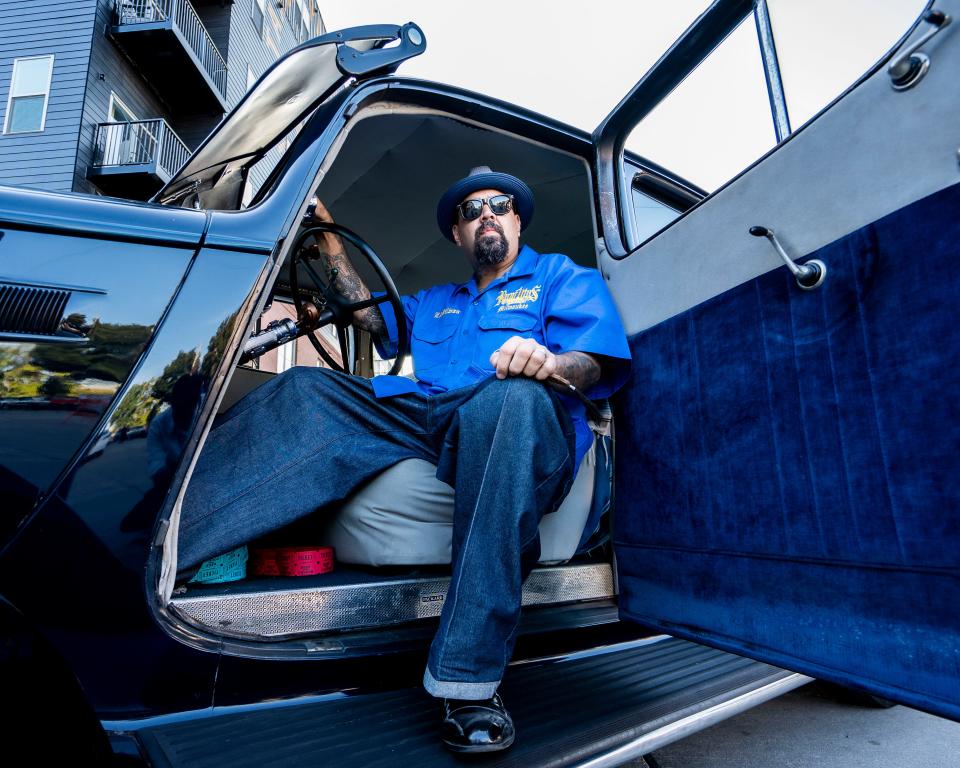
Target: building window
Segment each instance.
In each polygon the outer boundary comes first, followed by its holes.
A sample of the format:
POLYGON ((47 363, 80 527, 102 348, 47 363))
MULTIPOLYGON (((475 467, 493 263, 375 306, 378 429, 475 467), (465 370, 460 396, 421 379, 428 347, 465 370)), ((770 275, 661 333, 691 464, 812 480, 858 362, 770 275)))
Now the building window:
POLYGON ((319 0, 313 0, 312 29, 311 36, 317 36, 325 33, 325 30, 320 11, 320 5, 319 0))
POLYGON ((138 119, 134 114, 120 99, 115 93, 111 92, 110 102, 108 112, 108 121, 117 123, 122 122, 136 122, 138 119))
POLYGON ((47 55, 14 59, 10 95, 8 100, 4 133, 43 132, 51 84, 54 55, 47 55))
POLYGON ((296 340, 281 345, 277 350, 277 373, 281 373, 293 367, 296 363, 296 340))
POLYGON ((255 28, 261 38, 263 34, 265 10, 264 9, 263 0, 251 0, 251 16, 255 28))
POLYGON ((288 10, 288 17, 295 42, 300 44, 317 33, 311 32, 312 28, 311 13, 310 6, 306 0, 291 0, 288 10))
POLYGON ((148 121, 140 121, 115 93, 111 92, 108 110, 108 122, 115 124, 102 127, 99 136, 99 162, 107 166, 149 163, 155 159, 158 146, 155 123, 148 121))
POLYGON ((257 79, 252 67, 248 63, 247 70, 246 87, 248 91, 255 83, 257 79))

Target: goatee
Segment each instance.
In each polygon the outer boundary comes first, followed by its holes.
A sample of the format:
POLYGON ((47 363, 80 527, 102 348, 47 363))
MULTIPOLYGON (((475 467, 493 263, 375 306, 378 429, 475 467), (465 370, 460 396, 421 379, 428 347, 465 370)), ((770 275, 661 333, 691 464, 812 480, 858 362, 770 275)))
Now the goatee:
POLYGON ((501 227, 495 222, 489 222, 477 230, 474 248, 474 254, 477 267, 484 267, 496 265, 504 261, 507 256, 509 248, 508 242, 501 227), (487 236, 491 233, 495 233, 497 237, 487 236))

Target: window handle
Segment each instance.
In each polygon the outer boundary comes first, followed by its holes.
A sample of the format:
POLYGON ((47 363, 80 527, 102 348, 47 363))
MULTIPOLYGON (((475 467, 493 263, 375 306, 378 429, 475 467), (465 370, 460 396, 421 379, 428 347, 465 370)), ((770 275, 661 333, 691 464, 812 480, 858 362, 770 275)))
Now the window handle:
POLYGON ((924 14, 923 20, 932 25, 932 28, 888 66, 887 72, 891 79, 892 87, 896 90, 906 90, 917 84, 927 72, 930 62, 929 57, 918 50, 939 32, 951 24, 952 17, 939 10, 931 9, 924 14))
POLYGON ((786 265, 795 278, 799 287, 804 290, 812 290, 817 288, 823 283, 826 276, 827 268, 825 263, 817 259, 813 259, 799 265, 787 254, 778 240, 773 230, 762 226, 752 226, 749 230, 750 234, 757 237, 765 237, 770 241, 778 255, 786 265))

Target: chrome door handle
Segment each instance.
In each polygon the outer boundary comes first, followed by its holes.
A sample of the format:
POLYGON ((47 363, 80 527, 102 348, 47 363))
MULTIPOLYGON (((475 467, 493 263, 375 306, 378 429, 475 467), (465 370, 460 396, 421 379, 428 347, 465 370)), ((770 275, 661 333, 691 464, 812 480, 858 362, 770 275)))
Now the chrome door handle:
POLYGON ((826 276, 827 268, 825 263, 817 259, 813 259, 798 265, 785 251, 777 239, 773 230, 762 226, 752 226, 749 230, 750 234, 757 237, 765 237, 770 241, 778 255, 787 266, 795 278, 799 287, 804 290, 812 290, 822 285, 826 276))
POLYGON ((939 10, 931 9, 924 14, 923 20, 933 25, 925 34, 888 66, 887 72, 891 79, 892 87, 896 90, 906 90, 917 84, 927 72, 930 62, 929 57, 918 50, 924 45, 936 34, 951 24, 952 17, 939 10))

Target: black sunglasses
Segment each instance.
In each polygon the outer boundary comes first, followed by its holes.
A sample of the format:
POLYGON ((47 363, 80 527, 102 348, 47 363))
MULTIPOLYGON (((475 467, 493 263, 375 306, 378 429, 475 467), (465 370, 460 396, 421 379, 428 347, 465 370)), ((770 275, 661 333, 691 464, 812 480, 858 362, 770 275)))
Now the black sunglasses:
POLYGON ((465 221, 471 221, 479 218, 482 212, 484 205, 488 205, 493 213, 498 216, 504 215, 512 211, 513 207, 513 195, 501 194, 489 198, 469 199, 458 204, 457 209, 461 217, 465 221))

